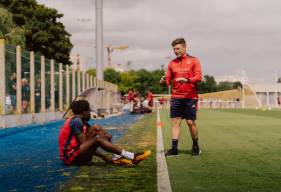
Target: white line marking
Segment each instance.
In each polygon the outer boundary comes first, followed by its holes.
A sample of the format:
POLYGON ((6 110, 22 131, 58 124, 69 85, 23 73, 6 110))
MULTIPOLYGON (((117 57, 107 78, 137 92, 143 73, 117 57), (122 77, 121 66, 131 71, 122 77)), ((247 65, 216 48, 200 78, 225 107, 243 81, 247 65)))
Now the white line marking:
POLYGON ((166 162, 165 158, 163 142, 162 129, 162 125, 161 123, 159 109, 157 104, 157 182, 158 192, 171 192, 171 186, 168 171, 166 162))

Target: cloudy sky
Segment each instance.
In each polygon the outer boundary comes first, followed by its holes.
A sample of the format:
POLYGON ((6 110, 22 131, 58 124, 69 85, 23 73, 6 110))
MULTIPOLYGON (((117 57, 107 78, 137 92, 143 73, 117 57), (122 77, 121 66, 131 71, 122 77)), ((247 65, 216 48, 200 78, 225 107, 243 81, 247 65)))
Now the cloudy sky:
MULTIPOLYGON (((104 43, 115 46, 127 44, 129 48, 121 51, 117 50, 112 53, 112 64, 124 64, 131 61, 131 68, 137 69, 144 68, 148 70, 160 69, 162 64, 166 66, 170 58, 174 56, 170 44, 173 39, 184 36, 188 43, 188 52, 200 59, 204 74, 210 74, 218 78, 222 76, 239 75, 243 69, 251 81, 273 82, 276 72, 281 77, 281 1, 276 0, 165 0, 104 0, 104 43)), ((65 15, 62 21, 72 36, 71 40, 74 45, 73 54, 80 53, 86 68, 95 67, 95 52, 94 48, 95 38, 95 0, 38 0, 39 2, 56 9, 65 15)), ((104 62, 106 64, 106 50, 104 50, 105 57, 104 62)))

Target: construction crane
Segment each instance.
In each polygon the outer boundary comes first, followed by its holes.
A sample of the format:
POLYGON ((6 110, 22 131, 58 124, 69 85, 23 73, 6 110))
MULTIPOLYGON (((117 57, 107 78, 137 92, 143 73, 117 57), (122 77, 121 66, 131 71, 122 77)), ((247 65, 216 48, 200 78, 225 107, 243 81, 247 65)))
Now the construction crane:
MULTIPOLYGON (((124 50, 128 48, 130 46, 126 45, 113 46, 110 44, 106 45, 105 47, 107 50, 108 56, 108 60, 107 67, 112 67, 112 65, 111 61, 112 61, 111 57, 111 53, 115 50, 124 50)), ((86 47, 91 47, 96 48, 95 43, 87 42, 76 42, 74 41, 75 44, 78 45, 86 47)))
POLYGON ((129 46, 127 45, 113 46, 110 44, 109 44, 105 47, 107 48, 108 58, 108 67, 112 67, 112 65, 111 61, 112 61, 111 57, 111 53, 115 50, 124 50, 128 48, 129 46))

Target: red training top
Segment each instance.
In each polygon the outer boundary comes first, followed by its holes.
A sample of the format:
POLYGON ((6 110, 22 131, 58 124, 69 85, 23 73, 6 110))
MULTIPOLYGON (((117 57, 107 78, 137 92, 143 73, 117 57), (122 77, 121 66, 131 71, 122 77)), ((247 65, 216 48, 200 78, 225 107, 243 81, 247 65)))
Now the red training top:
POLYGON ((128 94, 127 98, 129 102, 133 101, 134 99, 134 95, 133 91, 130 90, 128 93, 128 94))
POLYGON ((148 97, 146 97, 149 103, 149 107, 150 105, 152 108, 153 104, 153 93, 150 91, 148 91, 147 96, 148 97))
POLYGON ((173 85, 172 90, 172 98, 183 98, 194 99, 198 99, 197 88, 197 82, 199 82, 202 80, 202 76, 201 65, 198 59, 194 57, 185 54, 181 57, 173 60, 169 63, 168 68, 166 75, 166 83, 168 87, 171 81, 172 81, 173 85), (179 81, 176 81, 177 78, 187 78, 191 81, 187 83, 183 83, 179 81))

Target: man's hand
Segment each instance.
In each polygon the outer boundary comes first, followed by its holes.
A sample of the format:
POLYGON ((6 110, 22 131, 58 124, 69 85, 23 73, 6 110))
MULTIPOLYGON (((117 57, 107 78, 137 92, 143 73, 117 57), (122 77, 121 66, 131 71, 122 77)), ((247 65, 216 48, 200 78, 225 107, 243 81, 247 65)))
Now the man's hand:
POLYGON ((166 77, 164 76, 162 76, 159 82, 160 84, 164 86, 165 84, 166 86, 166 77))
POLYGON ((188 78, 179 77, 179 78, 174 79, 178 82, 183 83, 189 83, 190 81, 190 79, 188 78))
POLYGON ((95 131, 95 135, 100 135, 98 136, 103 137, 110 141, 112 139, 112 135, 109 133, 103 128, 101 127, 103 126, 98 125, 94 125, 91 127, 93 127, 95 131))

